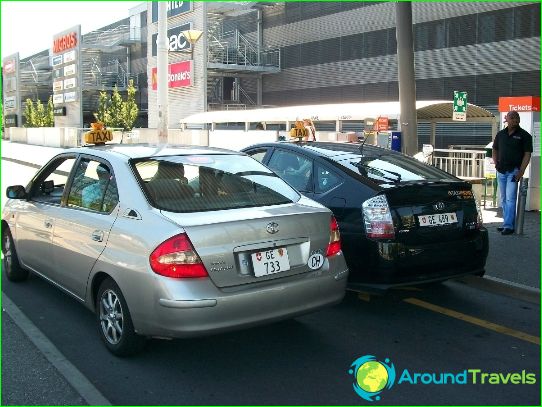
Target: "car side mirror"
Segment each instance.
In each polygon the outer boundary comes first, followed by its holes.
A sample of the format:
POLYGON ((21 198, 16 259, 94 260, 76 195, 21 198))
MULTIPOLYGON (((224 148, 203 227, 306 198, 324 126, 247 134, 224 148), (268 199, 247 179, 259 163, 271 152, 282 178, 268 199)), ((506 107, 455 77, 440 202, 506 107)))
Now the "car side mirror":
POLYGON ((11 199, 23 199, 27 198, 27 194, 24 186, 20 185, 14 185, 16 186, 11 186, 7 187, 6 192, 6 196, 11 199))

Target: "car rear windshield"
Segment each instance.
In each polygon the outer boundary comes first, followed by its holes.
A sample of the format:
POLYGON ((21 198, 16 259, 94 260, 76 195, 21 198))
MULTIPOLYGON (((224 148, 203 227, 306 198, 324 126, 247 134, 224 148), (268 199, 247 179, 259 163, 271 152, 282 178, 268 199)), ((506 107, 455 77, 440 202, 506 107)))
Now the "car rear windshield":
POLYGON ((267 168, 252 158, 244 155, 186 155, 182 156, 153 157, 131 161, 150 204, 159 209, 174 212, 196 212, 275 205, 297 202, 301 197, 298 193, 267 168))
POLYGON ((340 161, 341 164, 354 171, 369 178, 373 181, 380 184, 394 184, 406 182, 427 181, 459 181, 456 177, 437 168, 420 162, 410 157, 404 155, 391 153, 385 153, 378 155, 371 155, 352 157, 340 161))

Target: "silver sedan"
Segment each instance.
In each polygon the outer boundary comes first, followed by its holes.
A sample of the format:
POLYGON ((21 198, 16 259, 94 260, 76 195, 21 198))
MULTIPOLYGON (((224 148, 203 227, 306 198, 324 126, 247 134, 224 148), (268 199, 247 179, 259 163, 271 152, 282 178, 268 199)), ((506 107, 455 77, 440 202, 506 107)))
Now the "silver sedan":
POLYGON ((263 165, 242 153, 196 147, 163 147, 143 145, 108 145, 72 149, 56 156, 37 173, 26 187, 18 185, 8 187, 6 192, 9 199, 2 213, 2 237, 3 267, 9 281, 24 281, 30 271, 46 279, 83 303, 94 312, 105 346, 119 357, 140 351, 147 337, 183 337, 210 334, 293 317, 339 302, 344 295, 348 271, 342 252, 338 224, 328 209, 298 193, 263 165))

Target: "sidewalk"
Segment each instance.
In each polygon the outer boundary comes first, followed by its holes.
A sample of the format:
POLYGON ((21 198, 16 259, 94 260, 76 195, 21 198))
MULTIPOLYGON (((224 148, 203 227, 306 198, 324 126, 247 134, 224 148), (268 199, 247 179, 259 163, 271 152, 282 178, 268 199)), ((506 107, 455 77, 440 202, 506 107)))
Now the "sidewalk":
MULTIPOLYGON (((495 229, 502 225, 502 210, 488 207, 482 208, 484 223, 489 232, 489 254, 486 265, 486 277, 502 282, 523 287, 540 290, 540 212, 536 211, 526 212, 522 236, 514 235, 503 236, 495 229)), ((7 160, 25 165, 31 164, 42 165, 55 155, 65 149, 60 148, 37 146, 10 142, 2 139, 1 146, 1 155, 3 160, 7 160)))

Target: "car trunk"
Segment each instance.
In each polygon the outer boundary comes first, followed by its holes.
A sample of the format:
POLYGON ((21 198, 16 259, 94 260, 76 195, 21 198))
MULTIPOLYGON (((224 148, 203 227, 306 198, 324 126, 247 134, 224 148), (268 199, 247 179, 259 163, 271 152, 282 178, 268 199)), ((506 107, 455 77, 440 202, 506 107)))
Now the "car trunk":
POLYGON ((401 243, 418 245, 428 243, 453 241, 464 238, 466 234, 472 233, 476 228, 478 215, 472 189, 470 184, 461 182, 454 183, 446 182, 420 182, 413 184, 406 184, 390 189, 385 192, 391 210, 396 232, 396 240, 401 243))
POLYGON ((429 274, 438 273, 445 269, 478 264, 484 251, 483 240, 479 236, 478 213, 470 184, 459 182, 455 183, 443 182, 423 182, 425 183, 407 184, 392 188, 385 192, 392 214, 395 230, 395 240, 400 248, 396 264, 397 268, 407 274, 429 274))
POLYGON ((269 207, 248 208, 186 214, 182 213, 163 212, 164 215, 183 227, 204 265, 213 283, 219 287, 229 287, 277 279, 311 271, 307 264, 310 255, 316 252, 325 253, 329 240, 330 220, 331 214, 324 209, 293 204, 288 204, 269 207))

